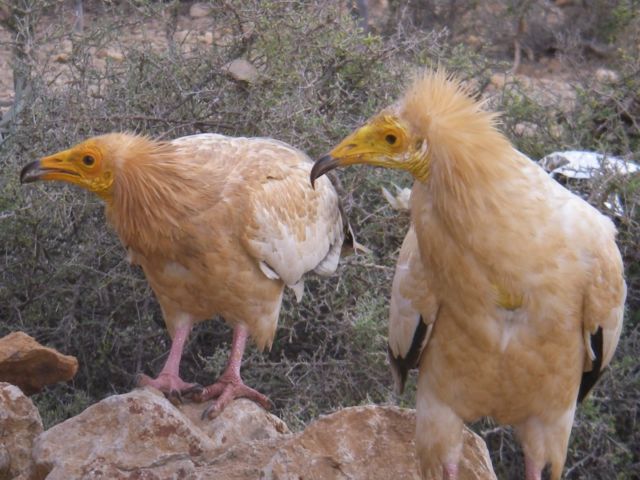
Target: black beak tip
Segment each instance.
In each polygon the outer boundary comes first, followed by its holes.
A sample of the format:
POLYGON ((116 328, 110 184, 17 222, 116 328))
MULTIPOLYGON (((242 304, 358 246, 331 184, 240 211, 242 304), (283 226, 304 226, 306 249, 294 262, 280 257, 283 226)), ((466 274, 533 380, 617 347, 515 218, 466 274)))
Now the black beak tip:
POLYGON ((20 173, 20 183, 23 184, 35 182, 40 177, 36 174, 39 169, 39 161, 35 161, 28 164, 23 167, 20 173))
POLYGON ((330 155, 325 155, 316 161, 312 168, 310 175, 310 180, 313 188, 315 189, 315 180, 326 173, 334 169, 338 166, 338 161, 330 155))

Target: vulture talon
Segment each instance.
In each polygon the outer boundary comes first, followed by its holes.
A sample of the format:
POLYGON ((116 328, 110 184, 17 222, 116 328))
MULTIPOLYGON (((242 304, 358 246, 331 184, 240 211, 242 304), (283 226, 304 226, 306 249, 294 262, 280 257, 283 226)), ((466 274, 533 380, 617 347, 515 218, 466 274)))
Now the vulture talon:
POLYGON ((202 385, 198 384, 194 384, 194 385, 186 389, 181 392, 183 396, 191 400, 199 403, 202 400, 198 400, 203 393, 205 389, 202 385))
POLYGON ((216 400, 208 406, 203 411, 201 416, 201 420, 212 420, 218 416, 221 412, 222 411, 219 407, 216 400))
POLYGON ((137 385, 140 387, 150 386, 164 393, 168 398, 178 396, 181 402, 182 400, 182 394, 191 390, 198 386, 198 384, 190 383, 185 382, 177 375, 162 371, 155 379, 143 374, 137 374, 137 385))
POLYGON ((183 404, 183 398, 181 392, 178 390, 172 390, 166 394, 165 395, 168 400, 175 406, 178 406, 183 404))
POLYGON ((256 403, 269 412, 272 407, 272 403, 266 396, 242 383, 220 383, 220 382, 207 387, 207 397, 204 399, 216 398, 203 412, 201 416, 201 420, 216 418, 235 398, 246 398, 256 403), (215 391, 216 395, 212 395, 215 391))

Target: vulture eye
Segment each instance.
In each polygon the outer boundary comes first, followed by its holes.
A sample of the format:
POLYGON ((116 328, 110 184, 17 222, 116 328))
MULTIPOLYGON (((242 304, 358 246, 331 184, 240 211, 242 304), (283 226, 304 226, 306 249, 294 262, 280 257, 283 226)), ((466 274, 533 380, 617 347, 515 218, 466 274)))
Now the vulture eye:
POLYGON ((93 156, 89 155, 85 155, 82 160, 83 164, 87 166, 92 166, 95 162, 95 160, 93 156))
POLYGON ((395 135, 391 134, 387 134, 385 137, 385 141, 389 144, 392 145, 396 143, 397 138, 395 135))

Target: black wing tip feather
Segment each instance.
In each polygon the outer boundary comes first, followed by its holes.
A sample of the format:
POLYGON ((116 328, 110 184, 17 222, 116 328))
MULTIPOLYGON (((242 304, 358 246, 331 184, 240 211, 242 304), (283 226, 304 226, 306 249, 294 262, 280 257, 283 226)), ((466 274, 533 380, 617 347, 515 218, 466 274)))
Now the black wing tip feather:
POLYGON ((603 373, 602 365, 603 355, 603 331, 600 326, 597 331, 590 337, 591 347, 596 355, 591 370, 583 373, 578 395, 577 403, 581 403, 586 397, 595 385, 603 373))
POLYGON ((388 355, 395 383, 395 389, 397 394, 403 394, 409 370, 417 367, 421 352, 423 343, 428 330, 427 324, 424 323, 422 315, 420 316, 418 324, 415 330, 411 345, 406 356, 395 356, 389 346, 388 349, 388 355))
POLYGON ((396 394, 400 395, 404 393, 405 386, 408 374, 409 369, 410 369, 407 365, 405 360, 401 357, 395 357, 390 347, 388 347, 388 356, 391 368, 394 381, 394 389, 396 394))

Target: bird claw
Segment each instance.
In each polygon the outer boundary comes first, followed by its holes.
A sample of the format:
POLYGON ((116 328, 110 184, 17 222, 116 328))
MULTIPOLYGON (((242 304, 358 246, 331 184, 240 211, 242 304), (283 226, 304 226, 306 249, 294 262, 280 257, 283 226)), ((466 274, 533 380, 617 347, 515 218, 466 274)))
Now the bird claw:
POLYGON ((182 405, 185 399, 193 401, 198 402, 197 398, 201 395, 204 390, 203 386, 199 384, 193 384, 193 385, 183 390, 173 389, 167 393, 164 394, 170 402, 175 406, 182 405))
POLYGON ((181 391, 181 394, 192 401, 200 403, 201 401, 200 399, 206 388, 199 384, 193 384, 192 386, 186 389, 181 391))
POLYGON ((184 382, 181 378, 174 375, 165 374, 161 373, 158 378, 154 379, 144 374, 138 374, 136 377, 136 384, 140 387, 150 386, 159 390, 164 393, 165 397, 174 405, 179 405, 184 402, 184 398, 193 399, 194 395, 203 391, 204 389, 201 385, 197 384, 184 382))
POLYGON ((182 405, 183 403, 183 398, 181 392, 178 390, 172 390, 167 393, 165 393, 165 397, 175 406, 182 405))
POLYGON ((253 401, 261 406, 266 410, 272 409, 272 403, 266 396, 255 390, 247 386, 240 380, 230 382, 220 381, 203 389, 202 393, 198 397, 201 402, 212 398, 216 398, 203 412, 201 416, 201 420, 216 418, 230 402, 236 398, 246 398, 253 401))
POLYGON ((206 407, 202 413, 201 418, 203 421, 208 419, 211 420, 215 418, 221 413, 222 409, 218 407, 218 402, 214 401, 207 407, 206 407))

